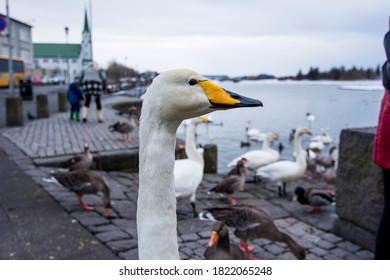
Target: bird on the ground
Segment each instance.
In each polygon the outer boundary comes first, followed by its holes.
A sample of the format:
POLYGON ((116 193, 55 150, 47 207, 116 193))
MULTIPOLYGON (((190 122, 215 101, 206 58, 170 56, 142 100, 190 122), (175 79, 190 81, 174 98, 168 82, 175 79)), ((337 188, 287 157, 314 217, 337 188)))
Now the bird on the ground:
POLYGON ((248 161, 244 158, 243 158, 237 162, 235 170, 229 174, 220 182, 210 190, 210 192, 223 193, 227 194, 228 199, 231 204, 234 205, 236 204, 236 201, 233 196, 235 192, 239 191, 244 191, 245 180, 246 178, 245 163, 248 161))
POLYGON ((246 254, 248 259, 256 259, 251 252, 254 249, 247 242, 253 240, 263 238, 273 241, 280 242, 284 242, 290 249, 297 259, 305 259, 306 255, 305 249, 287 234, 279 230, 274 223, 273 219, 265 209, 251 205, 236 205, 234 206, 216 207, 204 209, 206 210, 200 214, 200 219, 216 220, 225 222, 226 225, 235 229, 234 234, 240 239, 239 246, 246 254))
POLYGON ((122 141, 126 142, 130 142, 133 140, 132 139, 129 134, 134 130, 137 125, 137 123, 136 119, 138 119, 138 117, 136 113, 134 108, 130 107, 128 113, 128 118, 126 121, 122 122, 119 121, 109 126, 109 130, 112 132, 117 132, 122 134, 123 136, 122 141))
POLYGON ((137 227, 139 259, 179 259, 177 232, 176 199, 174 180, 174 170, 175 160, 174 153, 177 129, 183 120, 206 114, 216 110, 223 110, 241 107, 252 107, 263 106, 260 101, 229 92, 195 72, 187 69, 180 69, 163 72, 155 78, 143 96, 143 101, 140 124, 139 171, 139 183, 137 209, 137 227))
POLYGON ((86 170, 90 168, 93 162, 93 156, 90 152, 89 147, 89 143, 85 142, 83 146, 84 147, 84 151, 82 154, 76 155, 72 157, 68 160, 62 163, 61 166, 63 168, 68 168, 70 172, 71 171, 76 170, 86 170))
POLYGON ((316 174, 317 170, 317 165, 314 152, 310 152, 313 151, 309 148, 307 148, 305 149, 306 155, 306 161, 307 165, 305 174, 304 175, 305 178, 309 180, 311 180, 313 179, 313 175, 316 174))
POLYGON ((305 134, 311 134, 311 132, 305 128, 301 127, 296 130, 294 140, 294 152, 296 159, 295 161, 283 160, 277 161, 262 167, 261 167, 255 171, 255 175, 262 179, 266 179, 272 183, 274 183, 278 186, 278 190, 279 196, 284 197, 288 195, 286 191, 286 184, 290 182, 294 181, 302 177, 305 173, 307 165, 306 161, 306 157, 302 149, 302 136, 305 134))
POLYGON ((205 259, 210 260, 247 260, 245 253, 242 252, 237 245, 230 243, 229 233, 229 229, 223 221, 219 221, 214 223, 209 242, 204 254, 205 259))
POLYGON ((319 210, 321 208, 320 207, 329 205, 334 202, 335 196, 331 193, 328 191, 311 187, 306 188, 306 189, 300 186, 298 186, 295 190, 294 200, 297 200, 300 204, 305 205, 310 205, 311 207, 307 209, 308 214, 309 213, 313 213, 319 210))
POLYGON ((203 154, 198 151, 196 144, 196 128, 198 124, 210 122, 206 117, 198 117, 190 119, 187 123, 185 147, 186 159, 175 160, 174 174, 175 178, 175 191, 177 200, 184 199, 189 199, 193 210, 194 217, 198 216, 197 215, 195 203, 196 199, 196 191, 203 178, 204 170, 204 161, 203 154))
POLYGON ((69 172, 55 173, 51 174, 53 178, 45 181, 53 181, 76 193, 77 197, 79 203, 82 208, 89 211, 94 210, 94 207, 90 206, 83 200, 82 196, 88 194, 95 194, 99 192, 103 192, 103 212, 104 216, 108 217, 109 208, 111 207, 110 190, 107 182, 105 178, 101 175, 94 171, 90 170, 77 170, 69 172))
POLYGON ((28 112, 27 115, 28 120, 31 120, 29 121, 34 120, 35 120, 35 116, 32 115, 31 112, 28 112))

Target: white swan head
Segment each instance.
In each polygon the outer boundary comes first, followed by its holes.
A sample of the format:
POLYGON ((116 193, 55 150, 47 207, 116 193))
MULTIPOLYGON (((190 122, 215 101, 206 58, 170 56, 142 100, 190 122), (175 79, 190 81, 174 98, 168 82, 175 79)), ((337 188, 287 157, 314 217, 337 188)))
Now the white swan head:
POLYGON ((257 100, 241 96, 223 89, 219 86, 192 70, 186 69, 178 69, 164 72, 155 78, 144 96, 144 104, 150 104, 154 115, 158 115, 160 118, 168 120, 180 120, 187 119, 206 114, 216 110, 243 107, 251 107, 262 106, 261 102, 257 100))

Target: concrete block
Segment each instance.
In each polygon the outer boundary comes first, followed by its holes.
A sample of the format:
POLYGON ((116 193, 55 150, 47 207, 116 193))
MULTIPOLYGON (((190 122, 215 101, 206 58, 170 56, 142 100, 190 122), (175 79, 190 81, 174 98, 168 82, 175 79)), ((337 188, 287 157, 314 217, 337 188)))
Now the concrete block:
POLYGON ((7 97, 6 100, 6 125, 11 127, 12 126, 23 126, 23 108, 22 99, 19 97, 7 97))
POLYGON ((217 173, 218 153, 217 145, 215 144, 206 144, 204 147, 204 163, 205 161, 204 172, 207 173, 211 173, 215 174, 217 173))
POLYGON ((354 129, 346 129, 341 132, 339 148, 339 161, 337 173, 337 179, 336 212, 341 220, 335 223, 335 229, 337 233, 350 240, 353 240, 363 247, 372 250, 375 239, 375 235, 381 215, 383 207, 383 191, 382 172, 380 168, 373 163, 373 145, 376 129, 374 128, 356 128, 354 129))
POLYGON ((48 96, 44 94, 40 94, 36 95, 36 102, 37 114, 37 118, 48 118, 49 116, 49 109, 48 96))
POLYGON ((58 92, 58 111, 61 112, 67 112, 68 110, 68 105, 67 94, 68 93, 60 91, 62 92, 58 92))

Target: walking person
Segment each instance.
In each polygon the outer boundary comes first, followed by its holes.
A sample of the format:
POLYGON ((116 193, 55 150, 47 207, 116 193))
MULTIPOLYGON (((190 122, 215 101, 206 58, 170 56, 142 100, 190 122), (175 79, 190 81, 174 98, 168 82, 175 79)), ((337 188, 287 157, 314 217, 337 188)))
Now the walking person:
POLYGON ((73 82, 69 85, 67 93, 67 98, 70 104, 70 120, 73 121, 73 120, 80 121, 80 108, 81 104, 84 99, 83 93, 82 93, 81 89, 78 84, 79 80, 78 78, 75 78, 73 82))
POLYGON ((89 113, 90 103, 93 95, 95 99, 96 107, 98 122, 100 123, 104 121, 103 115, 103 111, 101 103, 101 95, 106 89, 106 76, 104 71, 100 70, 100 71, 96 68, 92 62, 88 64, 86 69, 82 72, 80 80, 82 87, 83 92, 85 95, 85 101, 82 113, 82 118, 83 122, 87 122, 88 117, 89 113))
MULTIPOLYGON (((384 45, 387 59, 382 68, 382 75, 383 85, 385 89, 384 95, 382 100, 381 107, 374 145, 374 163, 382 168, 384 189, 384 206, 381 219, 379 225, 376 238, 375 259, 384 260, 390 260, 390 31, 388 31, 384 38, 384 45)), ((390 28, 390 17, 389 19, 389 30, 390 28)))

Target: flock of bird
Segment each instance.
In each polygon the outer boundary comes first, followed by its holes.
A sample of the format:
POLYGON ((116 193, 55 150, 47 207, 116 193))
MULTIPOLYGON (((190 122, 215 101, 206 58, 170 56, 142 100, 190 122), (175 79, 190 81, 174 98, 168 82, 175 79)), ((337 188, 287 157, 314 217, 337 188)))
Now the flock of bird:
MULTIPOLYGON (((311 133, 308 129, 300 127, 294 130, 293 139, 295 160, 280 160, 281 147, 277 150, 271 148, 271 143, 277 139, 277 135, 273 133, 262 133, 258 130, 247 130, 251 135, 251 140, 263 142, 262 149, 249 151, 234 159, 227 165, 233 169, 209 192, 226 193, 230 204, 206 209, 198 214, 196 207, 196 192, 203 178, 204 161, 202 152, 196 146, 196 126, 210 121, 202 116, 216 110, 223 110, 244 107, 258 107, 263 105, 260 101, 242 96, 223 89, 192 70, 180 69, 165 72, 156 77, 144 96, 141 116, 139 122, 133 108, 129 108, 129 117, 126 122, 113 124, 109 129, 123 134, 123 141, 131 141, 129 134, 140 123, 139 185, 137 212, 138 247, 140 259, 179 259, 177 235, 177 200, 188 199, 192 207, 194 217, 215 221, 212 231, 210 241, 204 255, 206 259, 256 259, 252 253, 253 247, 247 243, 253 239, 264 238, 278 242, 284 242, 298 259, 305 259, 305 249, 286 233, 279 230, 266 210, 252 205, 245 205, 236 201, 233 196, 235 192, 245 190, 247 171, 252 172, 256 181, 265 180, 278 187, 279 197, 290 197, 285 188, 287 184, 301 178, 311 170, 318 172, 318 168, 312 169, 312 164, 323 165, 322 174, 329 186, 334 185, 335 178, 331 179, 331 168, 335 169, 335 161, 331 151, 328 157, 322 155, 319 148, 302 149, 302 137, 311 133), (187 158, 175 160, 174 154, 176 139, 176 132, 180 124, 187 120, 185 150, 187 158), (229 242, 229 228, 234 229, 234 233, 240 240, 239 245, 235 246, 229 242)), ((53 173, 51 179, 75 192, 81 207, 86 210, 94 210, 81 199, 84 194, 103 192, 103 214, 107 216, 111 204, 109 188, 105 179, 98 173, 89 169, 92 163, 92 156, 89 151, 89 145, 84 143, 85 152, 69 160, 63 167, 67 167, 70 171, 53 173)), ((334 187, 324 190, 298 188, 294 191, 297 201, 311 206, 309 212, 317 211, 321 206, 334 202, 334 187)), ((313 122, 313 115, 308 115, 309 123, 313 122)))

